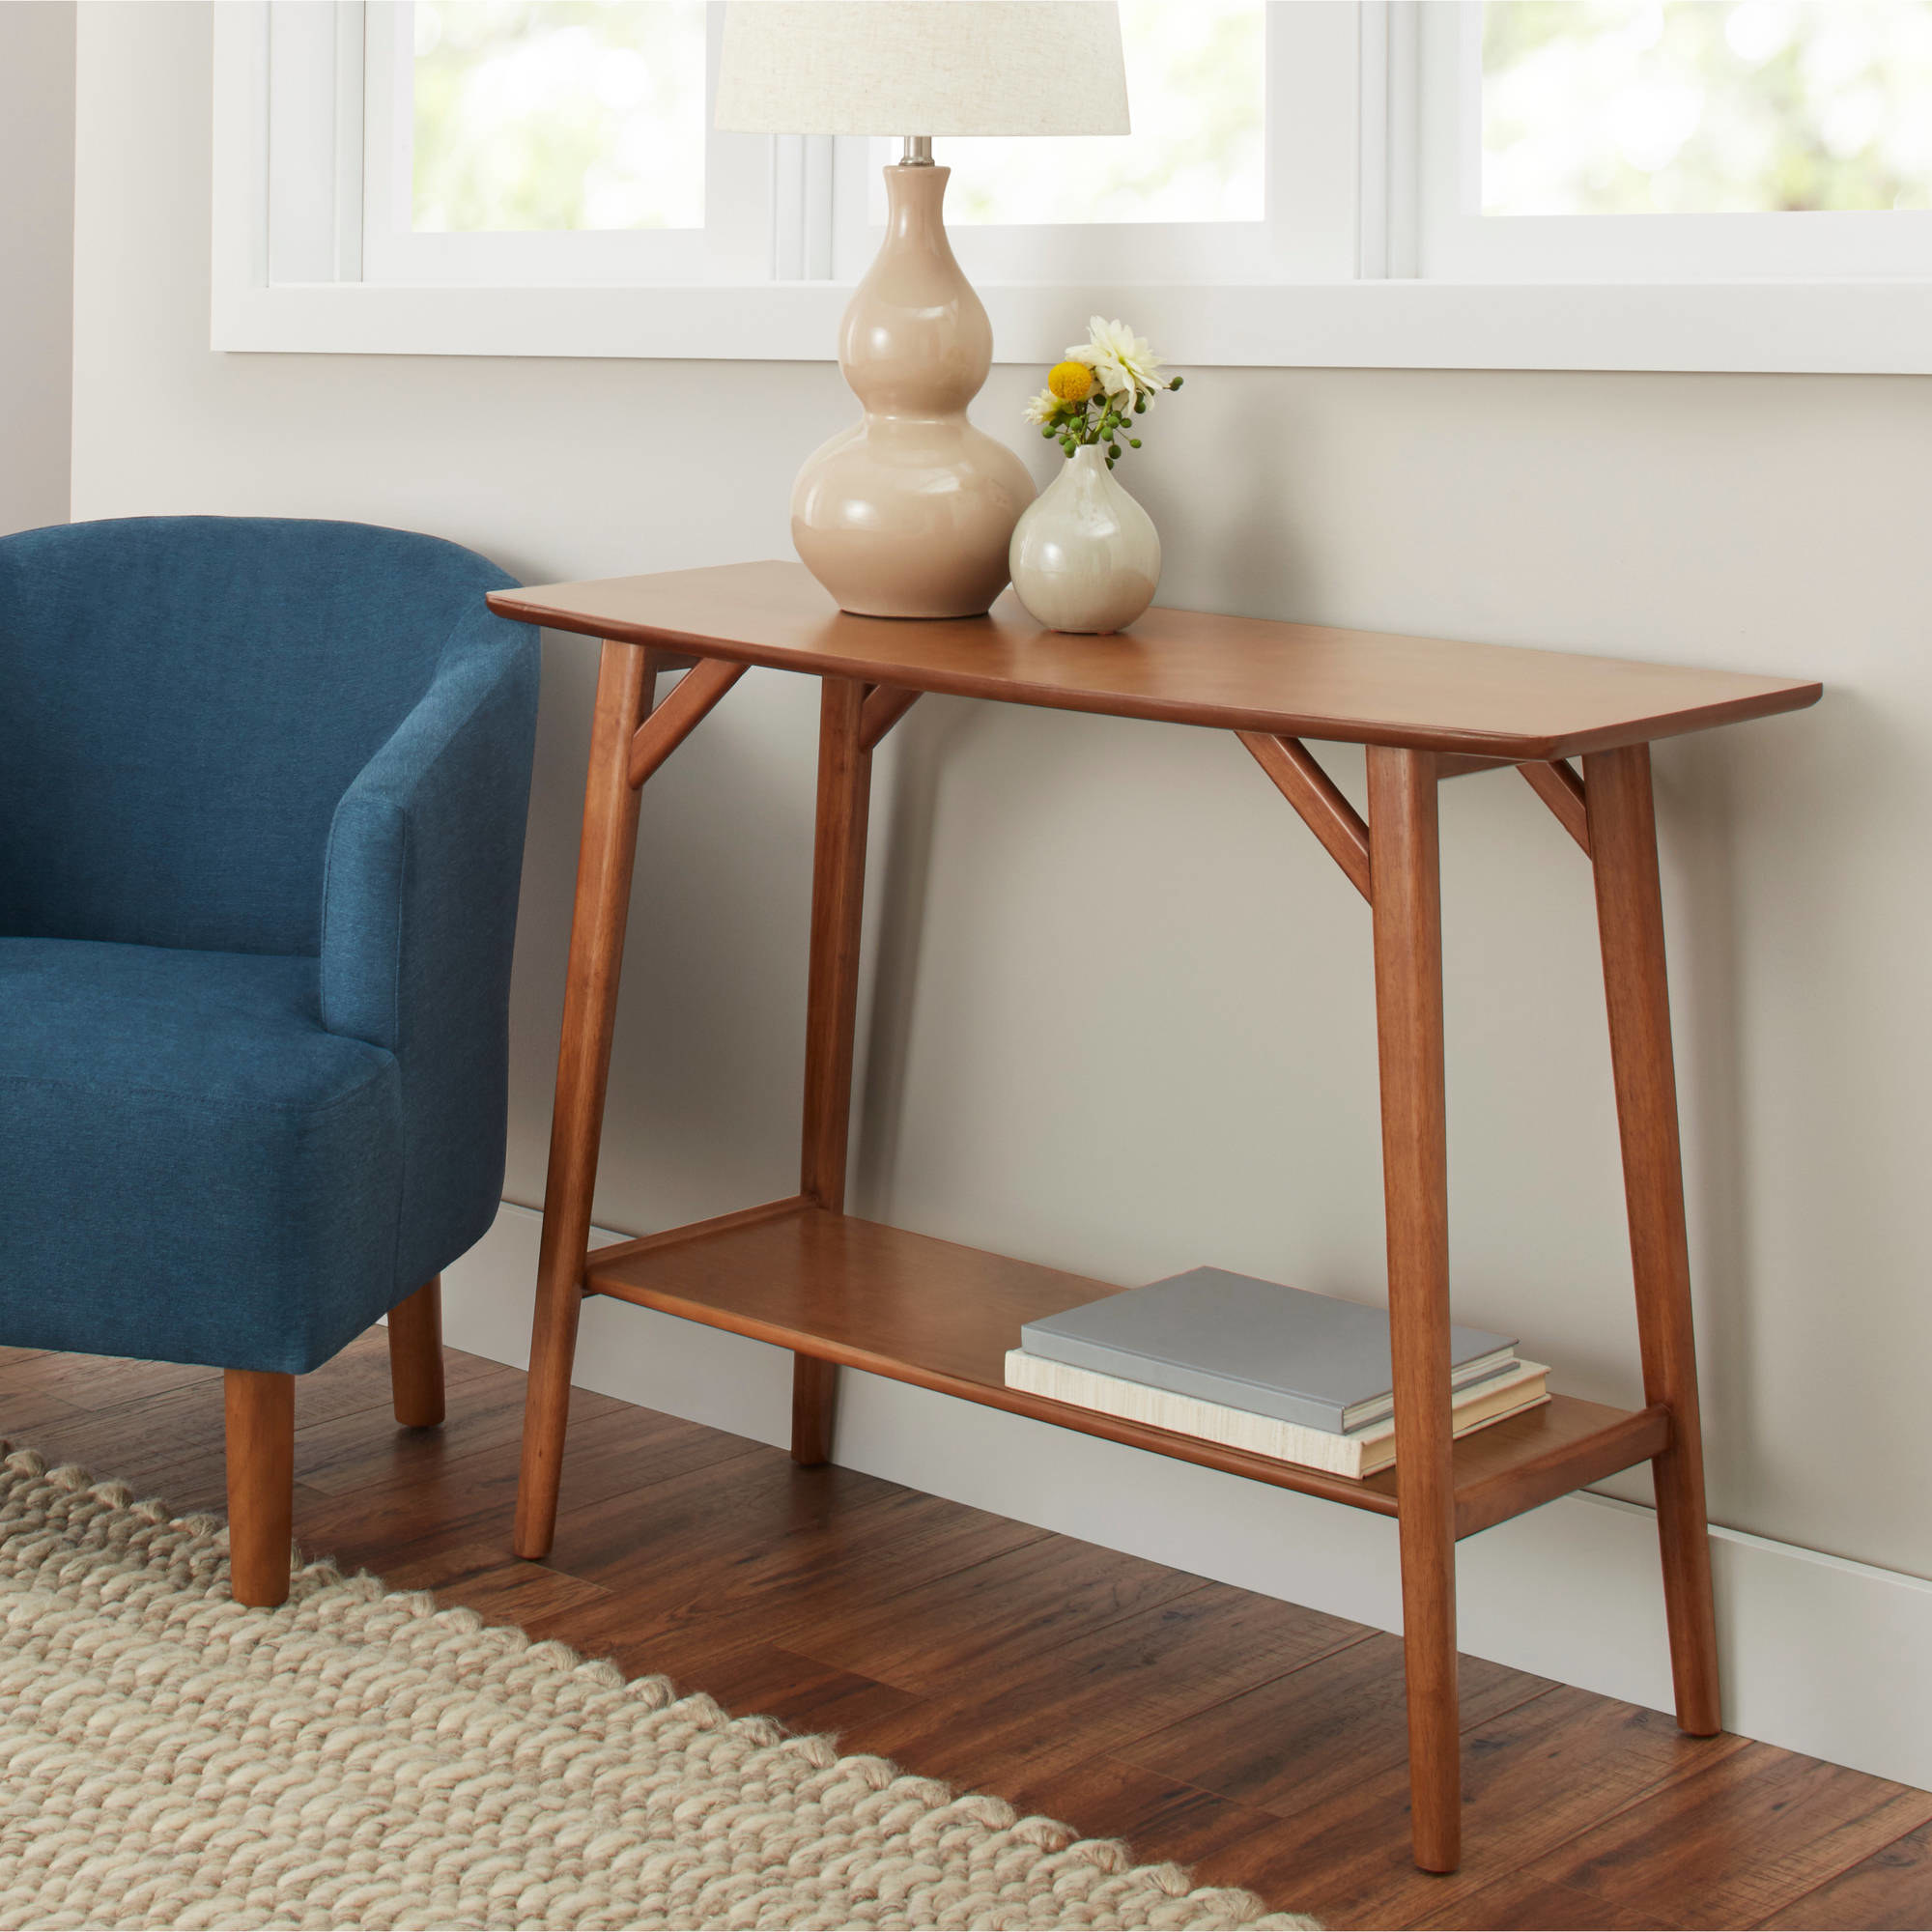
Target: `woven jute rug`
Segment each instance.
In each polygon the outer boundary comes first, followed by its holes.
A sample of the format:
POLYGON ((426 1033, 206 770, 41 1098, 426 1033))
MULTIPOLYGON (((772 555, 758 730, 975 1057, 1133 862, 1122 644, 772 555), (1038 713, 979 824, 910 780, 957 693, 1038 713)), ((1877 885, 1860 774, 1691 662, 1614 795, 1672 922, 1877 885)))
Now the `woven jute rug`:
POLYGON ((768 1718, 732 1719, 713 1700, 597 1661, 319 1562, 299 1568, 288 1605, 269 1614, 228 1601, 225 1531, 211 1518, 173 1519, 161 1505, 20 1450, 0 1461, 0 1926, 14 1927, 1300 1927, 1244 1891, 1195 1888, 1178 1866, 1134 1866, 1124 1849, 862 1756, 839 1757, 827 1738, 792 1736, 768 1718))

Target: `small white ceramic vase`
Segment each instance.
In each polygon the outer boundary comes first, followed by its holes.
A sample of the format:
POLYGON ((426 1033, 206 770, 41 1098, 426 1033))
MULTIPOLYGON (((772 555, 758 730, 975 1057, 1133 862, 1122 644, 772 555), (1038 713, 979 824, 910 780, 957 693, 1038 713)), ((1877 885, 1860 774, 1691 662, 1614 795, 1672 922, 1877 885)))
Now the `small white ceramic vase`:
POLYGON ((1013 533, 1009 559, 1012 583, 1027 611, 1046 628, 1068 633, 1105 634, 1121 630, 1140 616, 1152 600, 1161 569, 1161 546, 1151 517, 1107 469, 1103 446, 1092 444, 1079 447, 1045 491, 1022 513, 1013 533))

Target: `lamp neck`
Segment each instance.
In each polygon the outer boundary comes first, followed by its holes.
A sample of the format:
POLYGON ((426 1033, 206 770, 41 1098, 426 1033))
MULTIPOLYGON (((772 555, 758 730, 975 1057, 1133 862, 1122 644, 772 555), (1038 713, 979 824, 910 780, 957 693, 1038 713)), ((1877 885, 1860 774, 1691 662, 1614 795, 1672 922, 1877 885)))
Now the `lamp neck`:
POLYGON ((902 137, 902 152, 898 164, 903 167, 929 166, 934 165, 930 135, 907 135, 902 137))

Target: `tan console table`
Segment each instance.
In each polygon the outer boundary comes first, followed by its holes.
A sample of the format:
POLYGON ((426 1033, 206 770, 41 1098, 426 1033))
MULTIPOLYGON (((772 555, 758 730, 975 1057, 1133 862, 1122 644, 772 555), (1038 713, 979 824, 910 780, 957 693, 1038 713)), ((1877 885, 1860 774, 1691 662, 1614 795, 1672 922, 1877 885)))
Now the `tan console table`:
POLYGON ((1396 1519, 1400 1540, 1415 1860, 1427 1870, 1451 1871, 1459 1861, 1460 1798, 1454 1561, 1456 1541, 1644 1460, 1654 1468, 1677 1718, 1688 1733, 1716 1732, 1719 1716, 1687 1245, 1648 748, 1652 740, 1811 705, 1819 684, 1153 609, 1120 637, 1042 633, 1008 595, 988 618, 905 622, 843 614, 797 563, 771 562, 492 593, 500 614, 602 639, 546 1199, 515 1543, 521 1556, 541 1558, 552 1543, 581 1297, 609 1295, 785 1347, 795 1353, 792 1455, 805 1465, 827 1460, 840 1363, 1396 1519), (1118 1292, 1108 1285, 856 1218, 843 1212, 871 751, 923 692, 1232 730, 1369 902, 1373 924, 1398 1458, 1392 1471, 1354 1482, 1008 1390, 1002 1361, 1026 1320, 1118 1292), (1514 764, 1593 863, 1634 1264, 1645 1406, 1630 1411, 1567 1398, 1458 1441, 1452 1438, 1436 784, 1442 778, 1514 764), (801 1179, 796 1196, 586 1253, 641 785, 752 665, 822 679, 801 1179), (1366 824, 1304 747, 1305 738, 1365 745, 1370 807, 1366 824), (654 709, 660 671, 695 666, 654 709))

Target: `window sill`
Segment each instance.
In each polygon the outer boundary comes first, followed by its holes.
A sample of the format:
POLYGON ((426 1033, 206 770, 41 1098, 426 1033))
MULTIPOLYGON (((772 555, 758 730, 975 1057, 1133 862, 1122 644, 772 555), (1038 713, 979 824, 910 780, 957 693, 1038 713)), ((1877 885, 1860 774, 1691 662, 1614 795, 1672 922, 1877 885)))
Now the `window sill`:
MULTIPOLYGON (((1212 286, 981 287, 1002 363, 1050 363, 1095 311, 1127 317, 1178 365, 1791 373, 1932 374, 1932 281, 1520 285, 1394 281, 1212 286)), ((219 286, 213 303, 212 347, 226 352, 829 361, 849 288, 826 282, 702 286, 471 289, 340 284, 219 286)))

